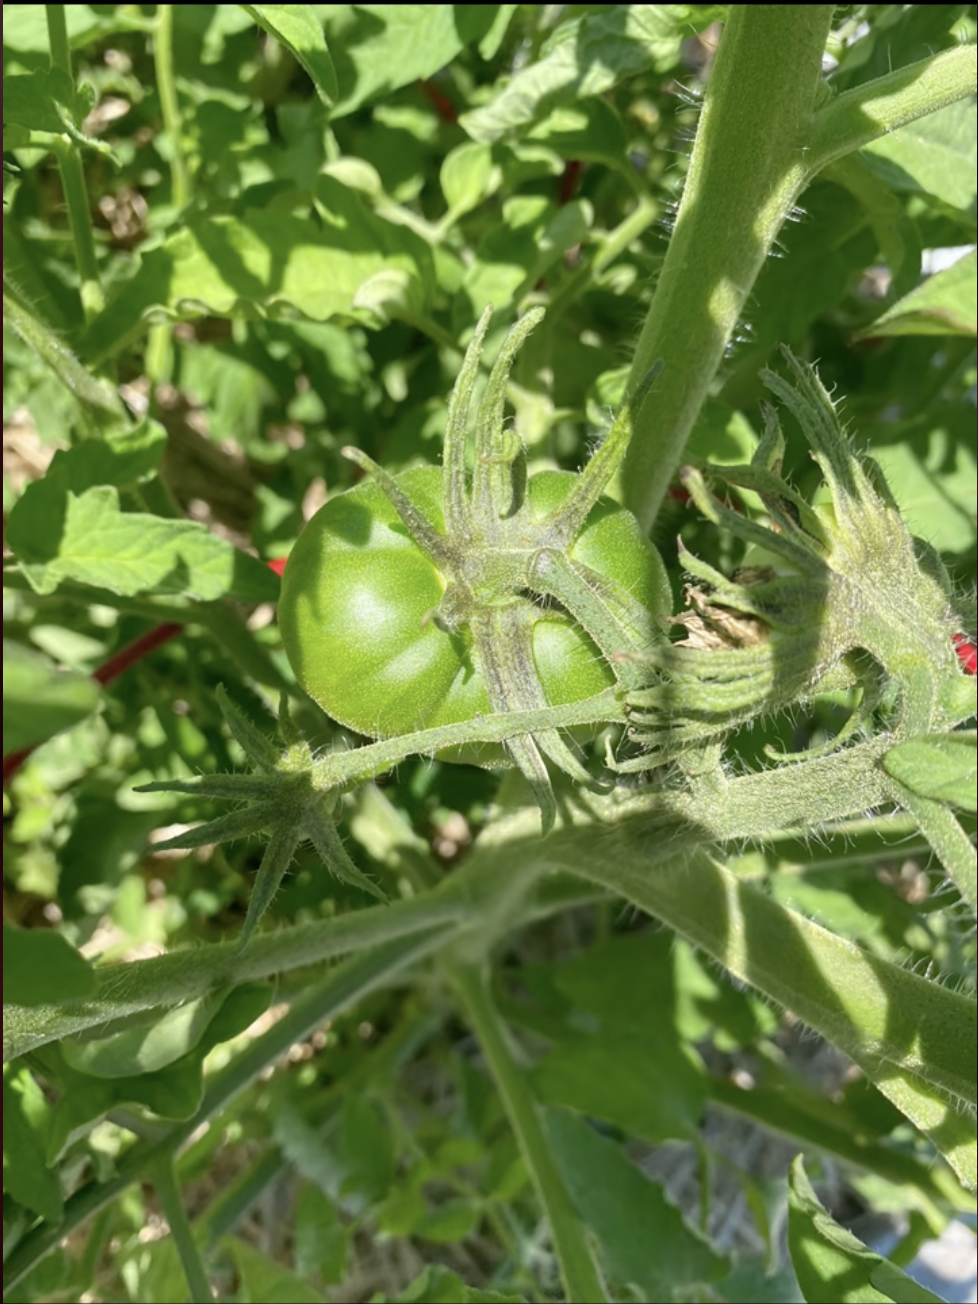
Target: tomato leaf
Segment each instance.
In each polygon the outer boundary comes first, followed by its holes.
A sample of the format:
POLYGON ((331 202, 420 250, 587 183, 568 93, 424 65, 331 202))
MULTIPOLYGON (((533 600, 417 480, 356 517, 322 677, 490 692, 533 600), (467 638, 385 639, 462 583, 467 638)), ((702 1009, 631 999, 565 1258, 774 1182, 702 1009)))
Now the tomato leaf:
POLYGON ((328 174, 316 181, 316 196, 323 224, 284 213, 249 211, 242 218, 214 217, 183 229, 143 256, 139 269, 92 324, 87 339, 88 351, 99 360, 115 352, 154 319, 181 320, 206 314, 233 317, 245 311, 273 317, 297 314, 318 322, 337 316, 355 316, 369 324, 377 324, 374 316, 355 304, 358 290, 379 271, 403 272, 412 287, 412 301, 419 307, 427 303, 431 252, 415 233, 377 217, 358 193, 328 174))
POLYGON ((533 1086, 544 1101, 564 1105, 614 1124, 628 1133, 653 1141, 690 1135, 698 1125, 707 1097, 707 1081, 692 1053, 670 1038, 594 1034, 571 1036, 561 1041, 532 1073, 533 1086))
POLYGON ((310 76, 320 97, 328 107, 339 97, 336 74, 319 20, 310 6, 294 4, 258 5, 241 4, 242 8, 264 29, 289 50, 310 76))
POLYGON ((894 190, 922 192, 931 195, 974 220, 976 201, 976 171, 978 167, 978 132, 976 128, 976 105, 973 99, 958 101, 882 137, 865 148, 863 154, 874 171, 894 190))
POLYGON ((513 8, 509 6, 483 5, 475 6, 369 4, 353 6, 326 6, 326 28, 333 54, 339 87, 339 101, 332 112, 334 118, 346 115, 381 95, 418 80, 428 78, 455 57, 465 46, 474 46, 502 39, 507 15, 501 19, 502 32, 497 24, 499 11, 513 8))
POLYGON ((3 987, 5 1004, 28 1006, 57 1003, 65 1000, 81 998, 95 990, 95 976, 91 965, 59 934, 42 929, 21 929, 3 925, 3 987))
POLYGON ((940 734, 926 735, 911 739, 892 748, 883 758, 884 770, 907 787, 923 796, 948 802, 971 811, 976 811, 976 782, 978 778, 978 734, 974 730, 940 734))
POLYGON ((25 1206, 54 1224, 60 1223, 63 1213, 61 1188, 58 1174, 47 1167, 45 1153, 50 1124, 51 1106, 25 1065, 4 1065, 3 1078, 3 1190, 25 1206))
POLYGON ((517 72, 498 95, 487 104, 462 115, 461 123, 474 140, 491 143, 527 124, 558 103, 575 103, 587 97, 605 94, 621 80, 652 68, 668 67, 675 61, 681 43, 693 29, 707 25, 715 15, 710 6, 662 5, 612 5, 561 25, 551 36, 540 59, 517 72))
POLYGON ((45 655, 4 638, 3 645, 3 749, 5 754, 40 743, 86 718, 96 710, 101 700, 99 685, 89 677, 75 672, 58 669, 45 655))
POLYGON ((940 1298, 910 1278, 893 1264, 869 1250, 854 1236, 834 1220, 817 1198, 805 1171, 803 1159, 800 1155, 793 1161, 789 1183, 789 1208, 788 1235, 791 1258, 806 1301, 810 1304, 891 1304, 941 1304, 940 1298))
POLYGON ((549 1110, 547 1115, 548 1131, 558 1166, 579 1214, 597 1237, 605 1258, 608 1273, 614 1280, 637 1284, 643 1298, 651 1300, 674 1298, 678 1288, 695 1297, 694 1291, 718 1280, 729 1266, 687 1223, 678 1209, 668 1201, 660 1185, 647 1179, 623 1154, 619 1146, 597 1133, 587 1122, 565 1111, 549 1110), (650 1243, 656 1246, 655 1254, 649 1254, 650 1243))
POLYGON ((179 595, 205 601, 228 597, 244 602, 275 601, 280 581, 265 565, 214 535, 203 524, 122 511, 115 487, 98 484, 77 495, 47 477, 27 487, 11 514, 7 537, 32 588, 39 594, 52 594, 63 580, 75 581, 127 596, 144 593, 179 595))

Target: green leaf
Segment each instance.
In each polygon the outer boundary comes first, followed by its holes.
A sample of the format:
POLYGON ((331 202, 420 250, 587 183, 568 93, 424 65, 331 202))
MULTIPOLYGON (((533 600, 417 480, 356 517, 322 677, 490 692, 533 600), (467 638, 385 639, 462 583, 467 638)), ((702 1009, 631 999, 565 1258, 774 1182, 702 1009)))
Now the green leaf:
POLYGON ((972 251, 952 266, 930 277, 888 309, 869 326, 859 332, 857 338, 872 338, 896 335, 958 335, 975 336, 978 331, 978 252, 972 251))
POLYGON ((203 524, 121 511, 117 489, 107 485, 95 486, 78 495, 45 478, 28 486, 11 513, 7 538, 31 587, 40 594, 51 594, 64 579, 99 587, 124 597, 142 593, 170 594, 205 601, 226 597, 253 603, 278 600, 278 577, 260 562, 212 534, 203 524))
POLYGON ((394 1176, 394 1152, 391 1134, 382 1116, 374 1105, 359 1095, 350 1095, 344 1103, 340 1131, 340 1156, 345 1174, 341 1188, 341 1195, 362 1196, 371 1201, 380 1199, 388 1192, 394 1176))
POLYGON ((56 1224, 61 1221, 63 1212, 61 1188, 58 1175, 46 1166, 45 1146, 50 1124, 51 1109, 42 1091, 26 1067, 22 1064, 3 1066, 3 1187, 14 1199, 45 1219, 56 1224))
POLYGON ((334 104, 339 94, 335 69, 327 47, 322 27, 312 6, 301 4, 250 5, 242 4, 242 8, 264 29, 289 50, 309 75, 320 97, 327 106, 334 104))
POLYGON ((61 935, 45 929, 20 929, 3 924, 3 1003, 28 1007, 84 997, 95 989, 95 976, 91 965, 61 935))
POLYGON ((378 1294, 371 1297, 371 1304, 525 1304, 525 1297, 521 1295, 482 1290, 465 1284, 457 1274, 442 1266, 429 1264, 422 1273, 395 1296, 378 1294))
POLYGON ((910 1278, 894 1265, 866 1248, 859 1240, 835 1221, 817 1199, 805 1171, 803 1160, 800 1155, 793 1161, 789 1182, 789 1211, 788 1234, 791 1257, 805 1300, 810 1304, 929 1304, 941 1304, 940 1298, 910 1278))
POLYGON ((883 758, 884 770, 912 790, 926 797, 948 802, 974 812, 978 807, 978 751, 978 734, 973 730, 916 737, 892 748, 883 758))
POLYGON ((90 439, 70 449, 59 449, 54 456, 44 478, 46 482, 64 492, 69 491, 79 495, 93 486, 110 485, 122 488, 138 484, 150 478, 159 470, 167 444, 167 432, 158 422, 145 417, 134 428, 100 439, 90 439))
POLYGON ((682 41, 717 15, 705 16, 702 7, 679 5, 610 5, 560 26, 549 40, 540 59, 517 72, 493 101, 461 116, 460 123, 474 140, 491 143, 509 132, 524 126, 560 103, 574 103, 587 97, 605 94, 624 79, 653 67, 662 71, 676 62, 682 41))
POLYGON ((466 47, 503 38, 496 24, 500 5, 414 5, 366 4, 324 6, 325 20, 339 85, 339 102, 332 111, 333 119, 348 114, 371 100, 400 87, 430 77, 466 47))
POLYGON ((138 1026, 104 1039, 79 1041, 67 1039, 60 1044, 65 1062, 77 1070, 96 1077, 113 1079, 154 1072, 171 1064, 186 1055, 196 1047, 227 996, 227 991, 213 993, 169 1011, 147 1026, 138 1026))
POLYGON ((914 533, 942 552, 964 553, 974 548, 978 513, 978 476, 974 431, 974 407, 970 401, 933 408, 917 421, 897 427, 891 432, 896 442, 873 445, 873 458, 880 466, 903 515, 914 533))
POLYGON ((491 229, 476 251, 476 258, 465 274, 465 291, 476 314, 490 301, 499 308, 511 303, 544 276, 563 256, 565 251, 587 240, 591 223, 591 208, 585 201, 575 201, 555 210, 553 205, 539 196, 516 196, 503 204, 503 223, 491 229))
POLYGON ((60 68, 50 68, 44 71, 21 75, 6 76, 3 80, 3 110, 4 126, 19 125, 30 130, 55 134, 69 133, 82 140, 74 125, 87 113, 87 97, 75 89, 72 78, 60 68))
POLYGON ((474 142, 465 142, 454 149, 446 156, 440 171, 441 188, 452 217, 456 218, 476 207, 491 192, 494 169, 496 177, 500 176, 499 168, 494 165, 491 152, 488 146, 474 142))
POLYGON ((959 101, 915 121, 868 145, 863 152, 871 168, 894 190, 927 193, 974 219, 976 208, 976 174, 978 170, 978 134, 975 99, 959 101))
POLYGON ((7 128, 13 127, 54 136, 68 136, 78 145, 89 147, 102 154, 111 155, 111 149, 105 142, 85 135, 77 126, 93 108, 93 94, 90 87, 76 87, 71 77, 59 67, 42 71, 3 77, 3 106, 5 137, 5 148, 15 147, 16 141, 6 141, 7 128))
MULTIPOLYGON (((71 1065, 60 1047, 48 1046, 37 1054, 44 1071, 64 1089, 54 1111, 47 1139, 49 1160, 53 1161, 74 1140, 85 1134, 91 1126, 118 1105, 140 1104, 162 1118, 181 1120, 193 1117, 203 1096, 203 1061, 213 1047, 240 1034, 266 1010, 272 990, 261 983, 244 983, 231 990, 189 1053, 154 1072, 138 1072, 131 1076, 96 1077, 71 1065)), ((134 1029, 153 1039, 156 1027, 149 1021, 134 1029)), ((103 1065, 108 1061, 109 1048, 103 1044, 100 1050, 103 1065)))
POLYGON ((623 122, 612 105, 600 98, 590 98, 574 104, 556 108, 549 116, 535 125, 527 134, 528 140, 541 142, 557 152, 564 159, 597 162, 619 170, 626 161, 628 140, 623 122))
POLYGON ((344 1279, 352 1240, 351 1230, 339 1219, 334 1202, 316 1185, 307 1182, 303 1184, 295 1205, 294 1248, 296 1270, 305 1277, 316 1271, 326 1283, 338 1283, 344 1279))
POLYGON ((657 1183, 651 1182, 623 1155, 619 1147, 576 1116, 552 1109, 547 1116, 548 1130, 555 1157, 577 1211, 596 1236, 602 1249, 608 1275, 615 1281, 636 1285, 647 1300, 668 1300, 676 1297, 697 1298, 694 1292, 722 1277, 729 1266, 688 1224, 657 1183))
POLYGON ((96 680, 76 672, 60 670, 43 654, 17 643, 3 639, 3 749, 5 754, 35 745, 76 724, 96 711, 101 699, 101 692, 96 680))
POLYGON ((456 1198, 443 1201, 427 1213, 413 1228, 413 1235, 436 1244, 448 1244, 462 1240, 473 1233, 481 1221, 483 1211, 480 1202, 470 1199, 456 1198))
POLYGON ((669 1034, 671 1024, 655 1024, 646 1014, 647 1037, 594 1034, 567 1037, 532 1073, 532 1082, 542 1100, 571 1107, 582 1113, 609 1121, 630 1134, 654 1141, 693 1135, 700 1122, 708 1092, 706 1078, 688 1050, 669 1034))
POLYGON ((752 1304, 805 1304, 791 1263, 785 1260, 773 1274, 768 1274, 762 1262, 753 1257, 744 1257, 736 1260, 730 1273, 717 1287, 718 1297, 733 1304, 748 1301, 752 1304))
POLYGON ((311 1287, 305 1278, 234 1236, 226 1239, 221 1244, 236 1265, 240 1274, 245 1298, 265 1304, 318 1304, 326 1298, 311 1287))
POLYGON ((332 176, 319 175, 315 192, 322 223, 278 212, 246 212, 242 218, 222 217, 207 219, 178 232, 143 257, 138 270, 92 324, 87 339, 88 351, 98 360, 113 355, 151 320, 181 320, 207 314, 215 316, 301 316, 317 322, 344 315, 376 326, 375 316, 355 303, 363 284, 380 271, 402 273, 409 283, 411 305, 420 311, 427 303, 432 278, 430 249, 415 233, 375 216, 361 195, 332 176))
MULTIPOLYGON (((66 25, 70 46, 77 48, 97 38, 115 31, 138 30, 145 26, 141 16, 125 12, 126 6, 92 6, 80 4, 64 5, 66 25)), ((3 6, 3 43, 5 48, 21 53, 36 53, 47 55, 51 49, 44 7, 36 4, 8 4, 3 6)))

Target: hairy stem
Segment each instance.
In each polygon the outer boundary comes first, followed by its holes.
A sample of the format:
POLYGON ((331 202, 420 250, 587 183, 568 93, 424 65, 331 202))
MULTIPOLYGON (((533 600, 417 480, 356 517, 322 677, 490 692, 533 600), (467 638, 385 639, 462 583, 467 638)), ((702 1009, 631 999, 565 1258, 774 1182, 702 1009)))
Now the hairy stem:
POLYGON ((621 480, 623 499, 647 528, 652 522, 677 472, 684 445, 775 236, 809 176, 803 146, 821 84, 821 62, 833 10, 831 5, 733 5, 725 27, 707 93, 676 224, 632 365, 628 390, 632 393, 659 359, 664 369, 654 391, 634 415, 634 431, 621 480))
POLYGON ((181 122, 174 77, 173 44, 173 4, 159 4, 157 8, 154 45, 154 61, 164 127, 170 142, 171 201, 178 213, 186 207, 190 196, 189 174, 182 141, 181 122))
POLYGON ((125 419, 124 409, 114 393, 91 375, 69 349, 65 347, 52 330, 15 296, 5 284, 3 291, 3 319, 27 344, 31 346, 78 401, 96 432, 105 432, 125 419))
MULTIPOLYGON (((80 295, 86 319, 92 318, 104 305, 104 296, 101 288, 86 184, 78 148, 68 135, 52 138, 52 148, 58 162, 75 250, 76 262, 80 278, 80 295)), ((74 82, 66 24, 64 5, 45 5, 52 66, 65 72, 74 82)))
POLYGON ((211 1304, 213 1295, 200 1251, 193 1234, 183 1202, 175 1171, 173 1155, 169 1154, 160 1157, 150 1170, 150 1176, 159 1199, 180 1259, 189 1290, 191 1304, 211 1304))
POLYGON ((564 1285, 565 1298, 573 1304, 595 1304, 608 1298, 589 1249, 585 1228, 575 1210, 558 1171, 544 1132, 536 1101, 529 1089, 525 1072, 517 1062, 505 1028, 493 1004, 487 985, 486 969, 455 964, 449 970, 463 1013, 476 1035, 549 1223, 564 1285))
POLYGON ((48 32, 49 47, 52 66, 61 70, 72 76, 71 58, 66 23, 65 6, 61 4, 44 5, 48 32))

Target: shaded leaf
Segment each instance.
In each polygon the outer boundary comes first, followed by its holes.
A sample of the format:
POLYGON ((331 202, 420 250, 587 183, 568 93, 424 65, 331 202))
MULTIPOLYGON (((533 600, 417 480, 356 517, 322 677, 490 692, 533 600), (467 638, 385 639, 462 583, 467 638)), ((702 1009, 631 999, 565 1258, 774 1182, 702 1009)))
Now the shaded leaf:
POLYGON ((872 338, 884 336, 914 334, 975 336, 978 332, 978 252, 972 251, 952 266, 930 277, 888 309, 869 326, 860 332, 857 338, 872 338))
MULTIPOLYGON (((86 137, 75 124, 83 120, 92 107, 92 93, 90 89, 76 87, 71 77, 62 69, 50 68, 43 71, 7 76, 3 80, 3 110, 4 126, 20 126, 30 131, 69 136, 78 144, 89 146, 103 153, 110 153, 109 148, 104 142, 86 137)), ((6 15, 4 25, 6 39, 6 15)))
POLYGON ((277 600, 279 580, 264 564, 214 535, 202 524, 121 510, 117 489, 103 484, 76 494, 45 478, 28 486, 11 513, 7 537, 33 590, 44 595, 54 592, 62 581, 70 580, 102 588, 124 597, 151 591, 206 601, 229 597, 246 603, 277 600))
POLYGON ((221 1243, 236 1265, 240 1274, 245 1298, 255 1302, 260 1301, 264 1304, 318 1304, 326 1298, 311 1287, 305 1278, 236 1237, 226 1239, 221 1243))
POLYGON ((376 324, 371 314, 354 306, 358 290, 376 272, 396 270, 408 277, 413 305, 420 309, 427 301, 431 257, 428 247, 413 232, 378 218, 359 195, 334 177, 323 174, 316 181, 316 197, 323 224, 284 213, 248 211, 242 218, 216 217, 179 231, 143 257, 138 270, 91 326, 86 343, 97 360, 115 353, 151 320, 180 320, 206 314, 229 317, 245 315, 297 316, 323 322, 337 315, 358 317, 368 324, 376 324))
POLYGON ((47 1167, 45 1153, 51 1109, 40 1088, 26 1067, 22 1065, 4 1065, 3 1076, 3 1188, 17 1201, 54 1224, 61 1221, 63 1211, 61 1190, 58 1175, 47 1167))
POLYGON ((86 718, 98 707, 101 697, 99 685, 90 677, 71 671, 60 670, 42 653, 5 639, 3 643, 3 749, 5 754, 40 743, 86 718))
POLYGON ((564 1111, 550 1110, 546 1119, 555 1157, 578 1213, 596 1235, 604 1256, 608 1275, 614 1280, 636 1286, 645 1300, 670 1300, 680 1293, 685 1297, 697 1297, 691 1292, 719 1279, 729 1266, 685 1221, 679 1210, 667 1200, 661 1186, 648 1180, 625 1157, 617 1145, 600 1135, 584 1121, 564 1111))
MULTIPOLYGON (((144 24, 141 16, 124 12, 126 7, 102 6, 95 7, 81 4, 65 5, 65 20, 70 45, 76 48, 112 31, 142 29, 144 24)), ((49 54, 50 43, 44 7, 36 4, 8 4, 3 7, 3 46, 19 52, 49 54)))
POLYGON ((926 797, 948 802, 971 811, 978 809, 978 755, 976 751, 978 736, 974 730, 942 734, 932 734, 911 739, 892 748, 883 758, 884 770, 912 790, 926 797))
POLYGON ((549 40, 540 59, 517 72, 490 103, 462 115, 460 123, 474 140, 490 143, 530 122, 559 103, 573 103, 586 97, 604 94, 622 80, 650 68, 666 69, 676 61, 682 40, 717 16, 716 12, 704 13, 708 6, 665 5, 609 5, 562 25, 549 40))
POLYGON ((395 1296, 380 1294, 372 1296, 372 1304, 525 1304, 525 1297, 521 1295, 482 1290, 465 1284, 457 1274, 442 1266, 428 1264, 424 1271, 395 1296))
POLYGON ((976 209, 976 176, 978 172, 978 128, 976 124, 976 104, 974 98, 960 101, 922 117, 866 146, 863 153, 872 169, 894 190, 925 192, 974 218, 976 209))
POLYGON ((80 494, 93 486, 110 485, 121 488, 137 484, 149 478, 159 470, 166 449, 167 437, 165 429, 156 421, 144 417, 134 428, 99 439, 90 439, 69 449, 59 449, 54 456, 44 478, 51 492, 55 486, 59 491, 80 494))
POLYGON ((83 997, 95 989, 95 976, 91 965, 61 935, 45 929, 20 929, 3 924, 3 1003, 27 1006, 50 1004, 83 997))
POLYGON ((631 1135, 654 1141, 693 1134, 699 1123, 708 1092, 706 1079, 688 1051, 677 1040, 654 1036, 654 1021, 648 1017, 648 1038, 607 1034, 581 1035, 563 1040, 545 1060, 533 1070, 532 1078, 535 1090, 544 1101, 571 1107, 585 1114, 604 1119, 631 1135))
POLYGON ((626 158, 628 141, 624 125, 614 107, 604 99, 590 98, 574 104, 558 107, 546 118, 538 123, 528 132, 527 139, 544 143, 566 159, 599 162, 614 168, 620 168, 626 158))
POLYGON ((328 107, 336 101, 338 94, 336 74, 321 25, 312 6, 301 4, 254 5, 242 4, 242 8, 266 31, 272 35, 291 52, 311 78, 321 99, 328 107))
POLYGON ((381 95, 437 72, 467 46, 478 46, 483 41, 503 38, 495 23, 500 5, 415 5, 365 4, 324 6, 326 26, 339 84, 339 102, 331 114, 335 118, 346 114, 381 95))
POLYGON ((342 1195, 361 1195, 371 1201, 383 1198, 394 1178, 394 1154, 393 1141, 384 1118, 373 1104, 357 1095, 350 1095, 344 1103, 341 1122, 339 1151, 345 1174, 341 1188, 342 1195))
MULTIPOLYGON (((48 1141, 48 1158, 53 1161, 70 1142, 86 1133, 93 1124, 118 1105, 138 1104, 163 1118, 181 1120, 194 1116, 203 1095, 203 1061, 213 1047, 240 1034, 267 1008, 272 989, 261 983, 245 983, 231 990, 190 1053, 160 1069, 124 1077, 97 1077, 73 1067, 59 1048, 49 1046, 37 1054, 44 1071, 63 1089, 54 1110, 48 1141)), ((142 1029, 151 1032, 153 1025, 147 1022, 142 1029)))
POLYGON ((227 996, 227 992, 217 992, 177 1007, 160 1016, 151 1024, 130 1029, 105 1039, 77 1041, 69 1038, 60 1043, 65 1062, 76 1069, 96 1077, 113 1079, 154 1072, 185 1056, 198 1045, 206 1029, 227 996))
POLYGON ((903 514, 913 532, 938 550, 961 553, 974 548, 978 510, 978 476, 974 432, 974 406, 969 402, 936 408, 914 423, 896 427, 896 442, 875 445, 872 451, 903 514))
POLYGON ((810 1304, 928 1304, 941 1304, 940 1298, 910 1278, 894 1265, 866 1248, 859 1240, 835 1221, 817 1199, 805 1172, 803 1160, 800 1156, 793 1161, 789 1182, 789 1212, 788 1235, 791 1257, 805 1300, 810 1304))

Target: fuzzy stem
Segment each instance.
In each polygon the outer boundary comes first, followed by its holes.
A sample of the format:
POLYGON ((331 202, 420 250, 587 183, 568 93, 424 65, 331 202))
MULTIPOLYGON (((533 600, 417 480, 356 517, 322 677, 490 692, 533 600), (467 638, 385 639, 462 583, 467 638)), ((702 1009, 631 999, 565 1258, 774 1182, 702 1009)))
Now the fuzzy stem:
POLYGON ((67 135, 55 140, 53 147, 59 166, 75 251, 76 262, 80 278, 80 296, 86 320, 93 318, 104 306, 104 295, 101 287, 86 182, 78 148, 67 135))
POLYGON ((173 42, 173 4, 159 4, 157 8, 154 48, 154 61, 164 127, 170 142, 171 195, 172 203, 179 214, 186 206, 190 195, 189 175, 181 137, 181 121, 174 77, 173 42))
POLYGON ((500 850, 476 851, 464 868, 427 895, 258 936, 242 955, 231 942, 97 970, 95 995, 57 1006, 7 1007, 4 1013, 4 1059, 14 1058, 51 1041, 149 1009, 195 998, 217 986, 263 978, 432 928, 480 927, 511 888, 511 879, 525 877, 528 864, 542 871, 549 866, 586 877, 589 860, 611 851, 615 837, 634 837, 636 849, 624 856, 653 879, 652 869, 685 848, 773 835, 792 828, 806 829, 880 806, 889 800, 888 780, 878 762, 892 742, 886 739, 852 747, 835 755, 733 780, 708 802, 697 795, 655 790, 625 798, 594 799, 592 818, 603 822, 591 831, 574 823, 553 833, 545 844, 538 841, 538 814, 531 810, 506 822, 500 850), (590 843, 598 838, 601 855, 590 843))
POLYGON ((517 1063, 504 1026, 492 1002, 484 969, 455 964, 449 971, 465 1017, 476 1035, 549 1223, 564 1285, 565 1298, 572 1304, 595 1304, 608 1298, 590 1251, 585 1228, 575 1210, 558 1171, 545 1135, 535 1099, 529 1090, 525 1070, 517 1063))
MULTIPOLYGON (((101 288, 86 184, 78 147, 67 135, 52 138, 51 145, 59 166, 66 205, 68 212, 80 281, 80 296, 87 321, 104 307, 104 296, 101 288)), ((45 5, 52 66, 63 71, 74 81, 66 25, 64 5, 45 5)))
POLYGON ((115 394, 94 378, 70 351, 64 346, 51 329, 14 296, 5 284, 3 291, 3 320, 35 350, 82 406, 86 415, 98 432, 105 432, 125 420, 124 410, 115 394))
POLYGON ((629 389, 633 393, 657 359, 663 361, 663 373, 649 399, 633 414, 634 432, 621 481, 622 496, 646 528, 652 524, 674 478, 686 442, 752 287, 776 236, 808 176, 803 146, 821 84, 821 61, 833 11, 833 5, 742 5, 732 5, 711 76, 676 225, 631 368, 629 389))
POLYGON ((816 113, 808 158, 809 171, 818 171, 837 159, 889 134, 907 124, 974 93, 978 79, 978 47, 971 44, 958 46, 894 71, 832 99, 816 113))
POLYGON ((66 25, 65 6, 60 4, 44 5, 48 32, 49 47, 52 66, 62 70, 72 77, 71 57, 66 25))
POLYGON ((186 1279, 192 1304, 211 1304, 213 1294, 199 1249, 192 1231, 177 1181, 172 1154, 165 1154, 153 1165, 149 1174, 161 1205, 177 1250, 186 1279))

